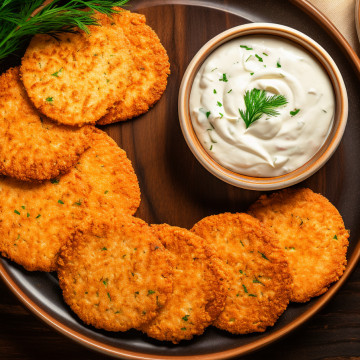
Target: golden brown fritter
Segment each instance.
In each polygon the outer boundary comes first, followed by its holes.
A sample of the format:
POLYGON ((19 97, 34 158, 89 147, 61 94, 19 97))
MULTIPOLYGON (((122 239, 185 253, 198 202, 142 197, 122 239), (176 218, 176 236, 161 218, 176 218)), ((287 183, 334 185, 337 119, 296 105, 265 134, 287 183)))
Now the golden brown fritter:
POLYGON ((215 255, 212 248, 205 244, 205 240, 187 230, 163 224, 164 225, 152 225, 152 229, 170 254, 171 264, 174 272, 172 276, 173 284, 173 290, 166 304, 161 308, 159 313, 153 321, 141 327, 142 330, 155 339, 171 341, 175 344, 184 339, 190 340, 194 335, 202 334, 205 328, 211 324, 224 307, 227 288, 221 262, 215 255))
POLYGON ((214 246, 219 257, 223 260, 225 269, 229 274, 229 290, 225 304, 225 308, 213 324, 217 327, 236 334, 242 334, 265 331, 267 327, 273 325, 286 308, 289 301, 290 294, 291 278, 283 250, 279 248, 276 238, 256 219, 246 214, 235 214, 225 213, 204 218, 194 225, 192 231, 205 239, 214 246))
POLYGON ((90 35, 80 30, 75 33, 70 33, 59 34, 58 40, 48 35, 36 35, 30 43, 22 60, 21 71, 23 82, 29 97, 39 111, 57 122, 69 125, 93 124, 105 114, 110 106, 123 98, 127 87, 131 80, 132 63, 133 61, 129 49, 129 43, 120 27, 104 14, 97 14, 101 26, 89 26, 91 33, 90 35))
POLYGON ((336 208, 325 198, 321 195, 313 192, 309 189, 286 189, 268 196, 264 195, 250 208, 250 212, 262 222, 273 229, 286 255, 293 278, 291 301, 300 302, 307 302, 311 297, 318 296, 327 291, 331 283, 338 280, 345 270, 349 232, 345 228, 342 219, 336 208))
POLYGON ((62 173, 69 171, 72 166, 76 164, 81 154, 90 146, 89 137, 92 127, 88 126, 79 129, 53 123, 38 113, 29 100, 19 77, 19 68, 12 68, 0 76, 0 173, 26 181, 51 179, 62 173))
POLYGON ((129 41, 133 64, 131 71, 132 77, 132 82, 128 87, 124 99, 118 101, 111 107, 106 115, 96 123, 100 125, 103 125, 125 120, 132 118, 148 111, 150 107, 159 100, 166 88, 168 75, 170 72, 170 66, 168 56, 157 35, 146 23, 145 16, 127 11, 122 11, 121 13, 113 15, 113 19, 117 26, 123 30, 126 37, 129 41))
POLYGON ((127 215, 119 214, 113 218, 101 217, 91 220, 89 224, 76 232, 73 240, 63 247, 59 258, 58 275, 64 298, 76 314, 87 324, 110 331, 125 331, 129 329, 138 327, 154 318, 159 310, 165 303, 172 290, 171 269, 168 259, 168 253, 144 221, 127 215))
POLYGON ((91 190, 87 195, 87 206, 90 212, 95 213, 101 209, 111 211, 118 208, 121 208, 131 215, 135 213, 140 203, 140 191, 138 181, 130 160, 127 157, 126 152, 119 147, 106 133, 98 129, 94 129, 91 140, 91 148, 86 151, 81 157, 75 169, 72 170, 70 176, 72 176, 74 182, 77 181, 85 183, 89 185, 91 190))
POLYGON ((60 247, 70 238, 75 228, 81 224, 85 218, 95 216, 99 211, 110 216, 120 209, 127 213, 134 213, 139 205, 140 195, 137 179, 126 153, 121 149, 104 132, 95 129, 91 142, 92 146, 80 157, 78 165, 68 173, 55 179, 38 184, 26 183, 8 178, 0 179, 0 252, 29 270, 51 271, 56 269, 56 261, 60 247))

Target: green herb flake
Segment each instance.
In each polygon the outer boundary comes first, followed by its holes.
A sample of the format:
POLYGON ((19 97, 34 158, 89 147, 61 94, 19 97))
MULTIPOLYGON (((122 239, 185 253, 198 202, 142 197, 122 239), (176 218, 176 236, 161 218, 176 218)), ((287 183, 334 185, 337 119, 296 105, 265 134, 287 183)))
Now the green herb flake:
POLYGON ((251 72, 250 74, 251 76, 254 75, 254 72, 251 72))
POLYGON ((104 247, 100 250, 102 251, 106 251, 107 249, 108 248, 104 247))
POLYGON ((268 54, 264 52, 262 54, 266 56, 268 56, 268 54))
POLYGON ((281 68, 282 67, 280 63, 280 58, 277 62, 277 68, 281 68))
POLYGON ((30 217, 30 213, 28 211, 27 213, 27 217, 30 217))
POLYGON ((245 49, 248 50, 252 50, 254 49, 245 45, 240 45, 240 47, 245 49))
POLYGON ((338 238, 336 234, 335 234, 333 238, 333 239, 338 240, 338 238))
POLYGON ((106 279, 102 281, 105 286, 109 285, 108 284, 108 280, 106 279))
POLYGON ((20 212, 18 210, 14 210, 14 213, 18 214, 19 216, 20 214, 20 212))
POLYGON ((182 317, 182 320, 187 321, 188 321, 190 315, 184 315, 186 316, 182 317))
POLYGON ((244 248, 244 245, 241 239, 240 241, 241 244, 244 248))
POLYGON ((148 294, 146 295, 151 295, 155 293, 155 291, 153 290, 148 290, 148 294))
POLYGON ((249 55, 247 59, 244 61, 247 62, 252 56, 253 55, 249 55))
POLYGON ((222 103, 218 101, 217 102, 217 106, 222 107, 222 103))
POLYGON ((146 311, 142 311, 142 315, 146 315, 146 311))
POLYGON ((269 260, 266 256, 266 255, 258 251, 259 254, 265 259, 269 261, 269 260))
POLYGON ((224 115, 221 113, 219 113, 220 117, 220 119, 223 118, 224 115))
POLYGON ((253 283, 258 283, 264 286, 265 286, 262 282, 255 277, 253 280, 253 283))
POLYGON ((136 299, 137 295, 139 295, 139 291, 135 291, 137 292, 134 292, 134 296, 136 299))
POLYGON ((253 294, 248 294, 248 296, 253 297, 257 297, 257 295, 253 294))
POLYGON ((53 97, 48 97, 47 96, 46 101, 51 103, 52 101, 53 103, 53 97))
POLYGON ((242 285, 245 293, 248 293, 248 291, 245 285, 243 283, 242 285))
POLYGON ((22 209, 25 209, 25 206, 21 206, 22 209))
POLYGON ((211 113, 209 110, 207 113, 206 111, 206 116, 208 119, 211 113))
POLYGON ((110 191, 107 190, 103 193, 106 194, 110 191))
POLYGON ((296 115, 300 112, 300 109, 295 109, 292 111, 290 111, 290 114, 292 117, 296 115))
POLYGON ((237 292, 236 297, 239 297, 241 295, 238 293, 237 292))
POLYGON ((238 271, 240 272, 238 273, 243 274, 243 271, 241 270, 238 271))
POLYGON ((214 68, 210 71, 212 72, 218 69, 219 68, 214 68))
POLYGON ((209 149, 211 152, 213 148, 213 145, 211 145, 209 149))
POLYGON ((182 331, 185 331, 186 329, 186 327, 181 328, 182 331))
POLYGON ((226 73, 223 73, 222 79, 221 77, 219 80, 219 81, 228 82, 227 76, 226 73))
POLYGON ((107 294, 107 295, 110 301, 112 301, 111 297, 108 291, 107 294))
POLYGON ((60 204, 64 204, 65 203, 61 200, 58 200, 59 205, 60 204))
POLYGON ((226 93, 231 93, 232 91, 232 89, 231 89, 226 93))
POLYGON ((60 69, 52 74, 51 75, 51 76, 58 77, 59 77, 59 75, 63 70, 63 68, 60 68, 60 69))
POLYGON ((49 181, 53 184, 59 184, 59 179, 52 179, 49 181))
POLYGON ((270 116, 276 116, 280 113, 274 109, 287 104, 287 100, 283 95, 279 95, 267 96, 265 90, 260 90, 255 88, 250 91, 246 91, 244 98, 245 106, 246 107, 245 111, 238 109, 241 117, 244 121, 247 129, 251 124, 260 119, 263 114, 270 116))
POLYGON ((217 93, 216 89, 213 89, 213 93, 216 94, 217 93))
POLYGON ((81 206, 82 202, 81 204, 81 200, 78 201, 73 203, 75 204, 73 205, 80 206, 81 206))
POLYGON ((257 58, 259 62, 263 62, 263 58, 261 57, 257 54, 255 54, 256 59, 257 58))
POLYGON ((40 218, 41 216, 41 214, 38 214, 36 217, 36 219, 40 218))

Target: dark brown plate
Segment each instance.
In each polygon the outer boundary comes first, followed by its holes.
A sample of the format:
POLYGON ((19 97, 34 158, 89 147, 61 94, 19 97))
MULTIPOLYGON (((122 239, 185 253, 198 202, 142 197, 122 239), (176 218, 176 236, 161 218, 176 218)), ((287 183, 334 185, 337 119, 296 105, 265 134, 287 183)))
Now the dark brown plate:
MULTIPOLYGON (((128 122, 103 127, 127 152, 138 176, 142 193, 142 203, 136 215, 150 223, 167 223, 188 228, 204 216, 229 211, 233 212, 244 211, 260 194, 256 192, 238 189, 222 182, 207 172, 197 161, 189 150, 181 133, 177 113, 177 98, 179 85, 183 74, 192 57, 205 42, 225 29, 248 22, 274 22, 293 27, 305 33, 321 44, 335 60, 344 78, 349 96, 349 120, 342 143, 327 165, 301 185, 323 194, 338 208, 351 232, 347 270, 341 280, 332 286, 326 294, 305 304, 291 304, 275 326, 264 333, 241 336, 235 336, 211 327, 207 329, 204 335, 178 345, 155 341, 136 331, 117 333, 102 331, 83 324, 64 303, 55 274, 28 272, 5 258, 0 258, 0 272, 4 280, 25 305, 54 328, 87 346, 118 357, 146 359, 163 359, 192 357, 198 359, 222 359, 246 353, 266 345, 288 333, 303 323, 319 310, 337 291, 355 266, 360 254, 358 215, 360 211, 360 168, 358 164, 360 156, 360 125, 358 118, 360 103, 357 99, 360 87, 359 78, 359 60, 349 46, 325 18, 306 2, 301 0, 286 1, 280 0, 229 0, 221 2, 217 0, 131 0, 129 8, 146 15, 148 22, 156 31, 169 54, 172 72, 166 92, 158 104, 146 114, 128 122)), ((9 61, 8 66, 17 64, 9 61)))

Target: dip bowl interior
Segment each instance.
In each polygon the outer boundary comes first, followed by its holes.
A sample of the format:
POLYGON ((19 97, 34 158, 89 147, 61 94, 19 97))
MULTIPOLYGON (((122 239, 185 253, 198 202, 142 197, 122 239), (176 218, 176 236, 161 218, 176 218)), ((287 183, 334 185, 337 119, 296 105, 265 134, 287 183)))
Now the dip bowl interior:
POLYGON ((311 176, 326 163, 335 151, 341 140, 345 129, 348 113, 348 100, 345 85, 339 70, 330 55, 318 44, 306 35, 294 29, 281 25, 269 23, 251 23, 232 28, 218 35, 205 44, 192 59, 183 77, 179 92, 178 107, 180 124, 185 139, 190 149, 199 162, 211 173, 220 179, 232 185, 245 189, 265 191, 284 188, 300 182, 311 176), (203 147, 198 138, 193 127, 190 114, 190 95, 194 79, 201 66, 210 54, 221 45, 231 40, 248 35, 276 36, 287 40, 301 47, 316 59, 326 72, 332 84, 335 101, 335 109, 333 122, 325 141, 312 158, 295 170, 284 175, 273 177, 256 177, 239 174, 224 167, 214 160, 203 147))

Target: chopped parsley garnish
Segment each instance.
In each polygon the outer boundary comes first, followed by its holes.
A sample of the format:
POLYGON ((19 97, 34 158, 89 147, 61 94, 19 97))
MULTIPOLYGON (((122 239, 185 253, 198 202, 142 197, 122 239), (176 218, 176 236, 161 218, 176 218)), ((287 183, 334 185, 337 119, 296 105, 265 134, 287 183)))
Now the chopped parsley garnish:
POLYGON ((59 180, 57 179, 52 179, 49 181, 53 184, 59 184, 59 180))
POLYGON ((245 293, 248 293, 248 291, 245 285, 243 283, 242 285, 245 293))
POLYGON ((47 97, 46 100, 48 102, 52 102, 53 101, 53 97, 47 97))
POLYGON ((247 59, 244 61, 247 62, 252 56, 253 55, 249 55, 247 59))
POLYGON ((222 105, 222 103, 218 101, 217 102, 217 106, 221 107, 222 105))
POLYGON ((100 250, 104 251, 107 250, 107 249, 108 248, 104 247, 100 250))
POLYGON ((14 213, 18 214, 19 216, 20 214, 20 212, 18 210, 14 210, 14 213))
POLYGON ((232 91, 232 89, 231 89, 226 93, 231 93, 232 91))
POLYGON ((248 50, 252 50, 254 49, 245 45, 240 45, 240 47, 245 49, 248 50))
POLYGON ((30 213, 27 212, 27 217, 30 217, 30 213))
POLYGON ((292 111, 290 111, 290 115, 293 116, 297 115, 300 111, 300 109, 295 109, 292 111))
POLYGON ((108 284, 107 278, 106 280, 104 280, 102 281, 105 286, 109 285, 108 284))
POLYGON ((182 317, 182 320, 187 321, 188 321, 190 315, 184 315, 186 316, 182 317))
POLYGON ((58 200, 59 205, 60 204, 64 204, 65 203, 61 200, 58 200))
POLYGON ((146 295, 150 295, 155 293, 156 292, 152 290, 148 290, 148 294, 146 295))
POLYGON ((216 89, 213 89, 213 93, 216 94, 217 93, 216 89))
POLYGON ((258 252, 264 259, 269 260, 266 256, 266 255, 258 251, 258 252))
POLYGON ((219 81, 228 82, 227 76, 226 73, 223 73, 222 79, 221 77, 219 80, 219 81))
POLYGON ((78 201, 73 203, 75 204, 73 205, 81 206, 82 202, 81 204, 81 200, 78 201))
POLYGON ((243 274, 243 271, 241 270, 238 271, 240 272, 238 273, 243 274))
POLYGON ((253 294, 248 294, 248 296, 253 297, 257 297, 257 295, 253 294))
POLYGON ((111 301, 111 297, 108 291, 107 294, 107 295, 110 301, 111 301))
POLYGON ((137 295, 139 295, 139 291, 135 291, 137 292, 134 292, 134 297, 136 298, 137 295))
POLYGON ((220 117, 220 120, 224 115, 222 113, 219 113, 220 117))
POLYGON ((251 72, 250 74, 251 76, 254 75, 254 72, 251 72))
POLYGON ((219 68, 214 68, 210 71, 212 72, 218 69, 219 68))
POLYGON ((240 241, 241 244, 244 248, 244 245, 241 239, 240 241))
POLYGON ((213 145, 211 145, 209 149, 210 150, 214 149, 213 148, 213 145))
POLYGON ((264 52, 262 54, 266 56, 268 56, 268 54, 264 52))
POLYGON ((267 96, 265 90, 260 90, 255 88, 250 91, 246 91, 244 98, 245 106, 246 107, 245 111, 239 109, 240 116, 244 121, 247 129, 254 121, 260 119, 263 114, 270 116, 276 116, 280 113, 274 109, 287 104, 286 98, 282 95, 277 95, 267 96))
POLYGON ((209 111, 207 112, 206 113, 206 117, 208 118, 210 116, 211 112, 209 111))
POLYGON ((338 240, 336 233, 333 238, 333 239, 338 240))
POLYGON ((258 62, 263 62, 262 56, 261 58, 259 55, 255 54, 255 57, 260 61, 258 62))
POLYGON ((63 68, 60 68, 60 69, 52 74, 51 75, 55 77, 59 77, 59 75, 63 70, 63 68))
POLYGON ((186 329, 186 327, 181 328, 182 331, 185 331, 186 329))
POLYGON ((280 59, 277 61, 277 68, 281 68, 280 59))
POLYGON ((21 206, 22 209, 25 209, 25 206, 21 206))
POLYGON ((110 191, 107 190, 103 193, 106 194, 110 191))
POLYGON ((262 282, 255 277, 253 280, 253 283, 258 283, 264 286, 265 286, 262 282))
POLYGON ((36 219, 40 218, 41 216, 41 214, 38 214, 36 217, 36 219))

